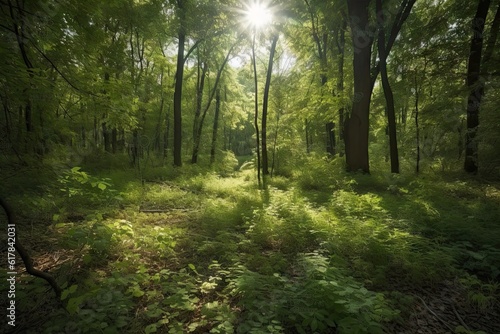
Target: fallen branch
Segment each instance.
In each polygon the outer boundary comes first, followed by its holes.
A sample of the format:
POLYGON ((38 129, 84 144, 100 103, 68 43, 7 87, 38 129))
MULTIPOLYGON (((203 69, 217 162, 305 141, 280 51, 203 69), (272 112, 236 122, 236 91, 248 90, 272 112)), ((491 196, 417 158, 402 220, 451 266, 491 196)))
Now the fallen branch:
POLYGON ((453 303, 452 304, 452 308, 456 316, 464 328, 468 331, 470 331, 469 327, 467 325, 457 311, 453 303))
POLYGON ((418 296, 416 296, 423 304, 426 309, 436 318, 442 323, 452 332, 454 332, 454 329, 450 326, 440 317, 431 309, 430 309, 422 298, 418 296))
POLYGON ((139 212, 146 213, 164 213, 172 211, 172 210, 153 209, 140 209, 139 212))
MULTIPOLYGON (((22 245, 20 241, 18 236, 16 234, 14 245, 15 249, 21 257, 25 266, 26 270, 29 274, 43 279, 49 283, 55 293, 57 298, 59 299, 61 295, 61 289, 55 280, 53 276, 48 273, 38 270, 33 266, 33 262, 29 254, 26 250, 22 245)), ((8 225, 9 224, 15 225, 16 223, 13 213, 12 209, 4 199, 0 197, 0 206, 2 206, 7 216, 8 225)))

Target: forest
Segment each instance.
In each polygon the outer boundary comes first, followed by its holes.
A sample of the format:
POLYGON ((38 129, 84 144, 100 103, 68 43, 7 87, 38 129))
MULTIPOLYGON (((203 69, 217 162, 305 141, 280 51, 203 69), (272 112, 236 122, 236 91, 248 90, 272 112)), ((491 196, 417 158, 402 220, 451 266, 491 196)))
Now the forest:
POLYGON ((141 333, 425 334, 500 334, 500 0, 0 0, 0 283, 1 333, 52 334, 141 333))

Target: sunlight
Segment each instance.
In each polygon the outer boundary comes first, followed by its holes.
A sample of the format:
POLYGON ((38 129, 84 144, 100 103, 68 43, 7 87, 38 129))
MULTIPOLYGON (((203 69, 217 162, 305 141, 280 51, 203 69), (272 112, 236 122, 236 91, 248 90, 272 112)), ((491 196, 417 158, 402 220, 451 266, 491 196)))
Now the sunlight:
POLYGON ((247 23, 254 28, 257 29, 264 27, 272 21, 272 14, 270 8, 266 4, 259 1, 253 1, 250 5, 246 6, 245 14, 247 23))

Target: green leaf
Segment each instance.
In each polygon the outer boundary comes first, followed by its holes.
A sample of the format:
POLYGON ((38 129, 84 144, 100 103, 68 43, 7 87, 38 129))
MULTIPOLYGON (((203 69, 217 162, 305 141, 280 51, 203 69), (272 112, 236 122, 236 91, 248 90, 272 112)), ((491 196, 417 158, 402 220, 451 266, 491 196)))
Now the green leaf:
POLYGON ((157 325, 155 324, 151 324, 149 325, 145 328, 145 332, 146 334, 153 333, 157 332, 157 325))
POLYGON ((61 295, 61 300, 65 300, 68 296, 69 295, 73 293, 77 290, 78 286, 77 284, 70 286, 69 288, 64 290, 61 295))
POLYGON ((143 290, 142 292, 142 290, 137 288, 138 289, 134 289, 133 294, 134 297, 140 297, 144 295, 145 294, 143 290))
POLYGON ((99 189, 104 190, 107 188, 106 184, 105 184, 101 182, 99 182, 98 185, 97 185, 99 189))
POLYGON ((314 331, 318 328, 318 324, 317 319, 314 318, 311 322, 310 325, 312 331, 314 331))

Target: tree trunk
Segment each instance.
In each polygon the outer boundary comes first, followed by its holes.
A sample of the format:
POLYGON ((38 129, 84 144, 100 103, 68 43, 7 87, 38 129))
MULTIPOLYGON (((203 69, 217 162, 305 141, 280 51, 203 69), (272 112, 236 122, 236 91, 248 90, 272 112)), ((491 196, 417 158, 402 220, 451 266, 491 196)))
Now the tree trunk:
POLYGON ((182 166, 182 113, 181 109, 182 105, 183 71, 184 73, 184 54, 186 34, 185 29, 185 9, 183 0, 177 0, 178 6, 180 22, 178 33, 178 44, 177 63, 175 79, 174 96, 174 126, 173 124, 174 138, 173 152, 174 158, 174 166, 178 167, 182 166))
POLYGON ((354 71, 354 96, 351 116, 346 119, 345 125, 346 155, 347 171, 357 171, 361 170, 365 173, 369 173, 369 160, 368 149, 369 127, 369 111, 371 96, 370 62, 371 54, 371 48, 373 40, 366 28, 369 22, 369 6, 370 0, 348 0, 348 9, 350 21, 352 40, 354 51, 353 67, 354 71))
POLYGON ((116 128, 113 128, 111 134, 111 139, 112 153, 115 154, 118 150, 118 132, 116 128))
MULTIPOLYGON (((339 31, 338 46, 338 69, 337 94, 342 97, 344 90, 344 63, 345 41, 345 30, 348 23, 344 20, 342 25, 339 31)), ((339 143, 338 145, 340 149, 338 151, 340 158, 344 155, 345 148, 341 149, 343 140, 344 142, 344 131, 343 126, 345 119, 345 110, 342 105, 339 109, 339 143)))
POLYGON ((306 153, 309 154, 310 152, 310 148, 309 131, 309 122, 306 118, 305 123, 305 128, 306 146, 306 153))
POLYGON ((416 173, 418 174, 420 171, 420 137, 419 116, 419 90, 417 78, 417 74, 415 74, 415 116, 416 138, 416 173))
POLYGON ((387 57, 385 41, 385 36, 384 25, 385 19, 382 8, 382 0, 376 0, 376 10, 379 15, 379 26, 378 45, 380 69, 383 89, 386 102, 386 106, 388 122, 388 126, 391 166, 391 173, 399 173, 399 160, 397 142, 396 120, 395 115, 394 99, 392 90, 389 82, 387 70, 387 57))
POLYGON ((169 137, 170 135, 170 105, 166 113, 166 126, 164 136, 164 142, 163 146, 164 152, 163 157, 165 160, 168 156, 169 137))
POLYGON ((255 99, 254 105, 255 109, 254 114, 254 123, 256 134, 256 147, 257 161, 256 165, 257 169, 257 176, 259 188, 261 185, 261 167, 260 144, 259 130, 258 119, 258 88, 257 71, 256 67, 255 44, 255 36, 256 34, 254 30, 252 45, 252 58, 254 79, 255 99))
POLYGON ((220 67, 218 68, 214 85, 208 97, 207 103, 201 114, 201 116, 197 122, 197 130, 195 136, 194 146, 193 151, 192 162, 195 163, 197 162, 198 155, 201 142, 202 132, 206 116, 219 86, 220 81, 223 71, 235 46, 234 44, 229 50, 227 54, 220 67))
POLYGON ((198 161, 198 157, 199 149, 201 138, 201 132, 199 136, 199 129, 202 125, 200 123, 200 118, 202 106, 203 94, 205 80, 208 69, 206 62, 201 63, 198 56, 198 68, 197 91, 196 108, 193 123, 193 147, 191 163, 195 165, 198 161))
POLYGON ((111 152, 110 138, 110 134, 108 129, 107 128, 106 122, 103 122, 102 125, 102 132, 104 144, 105 152, 111 152))
POLYGON ((265 85, 263 98, 262 121, 262 127, 261 131, 262 137, 262 171, 263 175, 269 175, 267 143, 267 124, 268 104, 270 87, 273 65, 275 52, 277 43, 279 36, 275 35, 273 38, 271 47, 270 52, 265 85))
POLYGON ((217 89, 216 98, 215 112, 214 119, 212 135, 211 152, 210 158, 210 162, 212 165, 215 161, 215 156, 217 139, 218 125, 219 120, 221 99, 220 94, 220 89, 217 89))
POLYGON ((477 10, 472 23, 473 36, 472 37, 468 62, 467 79, 467 86, 469 90, 469 94, 467 104, 467 126, 465 142, 465 157, 464 168, 467 173, 476 174, 478 170, 478 143, 476 139, 479 123, 479 113, 481 101, 484 91, 484 79, 480 78, 481 68, 481 62, 483 43, 483 35, 485 23, 490 4, 490 0, 479 0, 477 10))
POLYGON ((326 128, 327 148, 327 153, 331 155, 332 157, 335 156, 336 152, 335 128, 335 123, 333 122, 330 122, 326 123, 326 128))

